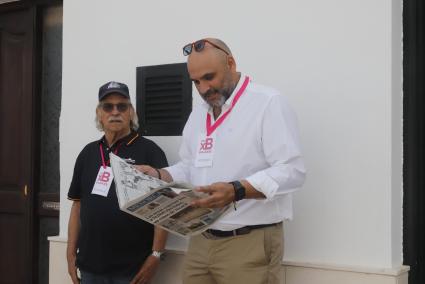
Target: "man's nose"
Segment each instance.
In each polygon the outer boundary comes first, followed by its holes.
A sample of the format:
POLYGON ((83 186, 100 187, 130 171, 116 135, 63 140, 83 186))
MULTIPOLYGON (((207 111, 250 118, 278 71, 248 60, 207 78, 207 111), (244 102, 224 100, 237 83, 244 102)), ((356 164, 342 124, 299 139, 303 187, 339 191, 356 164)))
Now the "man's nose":
POLYGON ((120 113, 118 110, 118 109, 117 105, 114 105, 112 110, 111 113, 113 115, 119 115, 120 113))

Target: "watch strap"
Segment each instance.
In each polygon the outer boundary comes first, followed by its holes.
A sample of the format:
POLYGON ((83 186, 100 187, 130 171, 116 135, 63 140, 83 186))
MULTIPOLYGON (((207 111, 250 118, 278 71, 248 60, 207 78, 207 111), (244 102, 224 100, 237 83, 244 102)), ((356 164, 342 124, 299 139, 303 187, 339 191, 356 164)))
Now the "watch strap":
POLYGON ((244 199, 246 195, 246 190, 245 188, 240 181, 233 181, 229 183, 232 184, 234 189, 235 194, 234 199, 234 201, 238 201, 244 199))

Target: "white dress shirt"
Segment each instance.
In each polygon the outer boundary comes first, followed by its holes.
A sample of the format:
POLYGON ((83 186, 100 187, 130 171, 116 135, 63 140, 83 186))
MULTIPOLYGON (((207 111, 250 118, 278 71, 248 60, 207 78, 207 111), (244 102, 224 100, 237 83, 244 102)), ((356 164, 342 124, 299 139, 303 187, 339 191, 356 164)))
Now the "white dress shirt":
MULTIPOLYGON (((274 89, 250 82, 227 117, 214 132, 215 138, 213 160, 212 167, 195 167, 195 161, 199 145, 199 135, 206 137, 206 118, 208 112, 213 119, 212 108, 206 103, 194 108, 184 128, 182 144, 179 153, 181 158, 180 162, 166 169, 171 175, 175 181, 182 181, 189 182, 197 186, 208 185, 215 182, 226 182, 245 179, 257 190, 265 195, 266 199, 245 199, 237 202, 237 210, 230 209, 210 228, 221 230, 231 230, 248 225, 269 224, 292 218, 292 198, 291 193, 295 191, 303 184, 305 177, 305 169, 300 149, 296 116, 284 96, 274 89)), ((230 108, 235 95, 241 87, 246 77, 242 73, 239 82, 231 96, 227 99, 217 120, 230 108)))

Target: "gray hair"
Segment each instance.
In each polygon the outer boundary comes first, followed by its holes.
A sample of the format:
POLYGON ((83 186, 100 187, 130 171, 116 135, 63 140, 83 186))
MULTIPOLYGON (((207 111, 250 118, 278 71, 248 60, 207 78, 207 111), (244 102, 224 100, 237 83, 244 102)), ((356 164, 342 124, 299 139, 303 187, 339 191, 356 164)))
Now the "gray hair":
MULTIPOLYGON (((136 112, 131 103, 130 104, 130 129, 134 131, 137 131, 139 127, 138 117, 136 112)), ((103 126, 99 118, 98 112, 96 111, 95 121, 96 127, 99 131, 103 132, 104 130, 103 126)), ((96 108, 96 110, 100 109, 101 103, 99 103, 96 108)))

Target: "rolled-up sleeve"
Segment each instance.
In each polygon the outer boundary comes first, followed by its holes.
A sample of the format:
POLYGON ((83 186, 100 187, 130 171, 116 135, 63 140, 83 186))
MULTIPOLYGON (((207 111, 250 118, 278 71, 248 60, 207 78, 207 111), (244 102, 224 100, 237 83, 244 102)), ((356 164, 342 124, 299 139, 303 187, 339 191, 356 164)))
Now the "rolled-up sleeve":
POLYGON ((303 185, 306 175, 306 171, 301 153, 298 129, 297 120, 296 116, 284 97, 280 95, 277 95, 272 97, 263 113, 263 118, 260 123, 261 131, 261 145, 266 161, 271 166, 245 178, 255 189, 263 193, 266 197, 266 201, 271 199, 275 196, 289 193, 295 191, 303 185))
POLYGON ((186 165, 184 161, 180 161, 172 166, 164 168, 170 174, 174 181, 184 182, 189 180, 189 167, 186 165))

